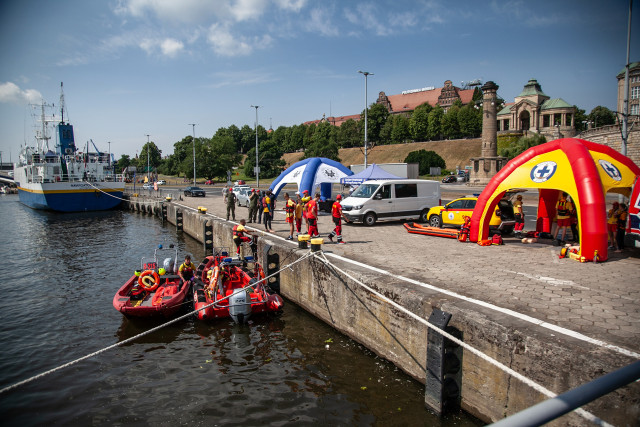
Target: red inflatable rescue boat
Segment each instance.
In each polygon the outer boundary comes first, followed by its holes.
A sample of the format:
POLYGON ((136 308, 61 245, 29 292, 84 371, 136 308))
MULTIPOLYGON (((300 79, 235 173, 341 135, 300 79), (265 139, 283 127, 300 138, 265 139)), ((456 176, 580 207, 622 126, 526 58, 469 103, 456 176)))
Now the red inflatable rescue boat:
POLYGON ((283 300, 279 295, 272 291, 266 283, 263 269, 254 257, 234 258, 229 257, 226 251, 219 249, 214 251, 214 255, 206 257, 197 270, 198 277, 194 285, 194 308, 197 312, 198 318, 202 320, 231 317, 236 323, 245 323, 249 317, 256 314, 281 311, 283 306, 283 300))
POLYGON ((190 282, 184 283, 176 273, 178 263, 177 250, 172 244, 168 250, 163 250, 161 245, 154 252, 153 258, 141 258, 141 269, 136 271, 132 277, 118 290, 113 299, 113 306, 126 316, 143 317, 151 317, 158 316, 171 317, 181 308, 190 288, 190 282), (164 255, 171 255, 163 259, 163 264, 159 265, 158 259, 164 255))

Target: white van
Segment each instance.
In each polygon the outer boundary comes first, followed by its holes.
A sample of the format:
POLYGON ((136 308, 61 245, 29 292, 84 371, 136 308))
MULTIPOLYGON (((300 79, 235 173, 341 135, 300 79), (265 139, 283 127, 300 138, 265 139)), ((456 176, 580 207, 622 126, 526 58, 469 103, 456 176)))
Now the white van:
POLYGON ((441 204, 440 182, 436 181, 415 179, 399 180, 377 180, 367 181, 358 186, 354 192, 342 202, 344 216, 351 222, 362 222, 371 227, 379 220, 395 220, 416 218, 423 223, 428 221, 427 214, 430 208, 441 204))

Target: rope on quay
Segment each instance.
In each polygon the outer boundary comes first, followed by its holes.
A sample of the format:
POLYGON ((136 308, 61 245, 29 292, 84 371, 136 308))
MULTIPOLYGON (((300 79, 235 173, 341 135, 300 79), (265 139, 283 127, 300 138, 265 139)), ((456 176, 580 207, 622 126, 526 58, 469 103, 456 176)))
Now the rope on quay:
MULTIPOLYGON (((321 256, 314 253, 315 257, 338 272, 350 279, 355 283, 402 312, 442 335, 482 359, 521 381, 535 390, 550 398, 554 398, 558 395, 543 386, 517 372, 498 361, 490 357, 431 323, 427 320, 417 315, 370 287, 329 261, 325 256, 324 252, 320 252, 321 256)), ((613 427, 612 425, 585 410, 579 408, 574 411, 584 418, 600 426, 613 427)))
MULTIPOLYGON (((152 333, 195 314, 196 313, 233 296, 230 295, 213 302, 196 310, 192 311, 139 334, 86 355, 74 360, 11 385, 4 388, 0 389, 0 394, 4 393, 58 371, 78 363, 82 361, 96 356, 107 351, 131 342, 144 336, 152 333)), ((266 281, 277 274, 311 256, 311 251, 296 260, 270 275, 264 278, 235 291, 238 292, 266 281)))

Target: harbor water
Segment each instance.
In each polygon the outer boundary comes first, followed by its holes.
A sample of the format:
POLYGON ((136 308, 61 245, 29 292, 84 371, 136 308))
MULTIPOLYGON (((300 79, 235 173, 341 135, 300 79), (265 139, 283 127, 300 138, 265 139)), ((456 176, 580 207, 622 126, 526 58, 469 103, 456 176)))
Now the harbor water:
MULTIPOLYGON (((190 317, 128 343, 0 394, 0 411, 4 426, 61 425, 320 425, 386 425, 473 426, 482 424, 463 414, 439 418, 430 413, 423 404, 424 387, 387 362, 287 301, 281 316, 256 317, 247 325, 235 325, 230 319, 204 323, 190 317)), ((157 244, 177 244, 181 256, 190 252, 196 261, 203 258, 202 244, 149 216, 126 211, 68 214, 35 211, 19 203, 17 195, 0 195, 0 254, 3 297, 0 301, 0 389, 137 335, 163 322, 127 319, 112 307, 112 297, 139 265, 141 257, 152 255, 157 244)))

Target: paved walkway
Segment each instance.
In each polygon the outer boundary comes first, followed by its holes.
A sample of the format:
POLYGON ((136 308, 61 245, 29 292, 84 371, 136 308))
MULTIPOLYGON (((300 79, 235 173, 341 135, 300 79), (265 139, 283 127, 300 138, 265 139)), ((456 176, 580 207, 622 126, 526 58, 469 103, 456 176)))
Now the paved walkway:
MULTIPOLYGON (((560 334, 576 336, 591 345, 606 347, 640 359, 640 250, 632 249, 622 253, 611 253, 608 261, 603 263, 581 263, 568 259, 558 259, 559 248, 544 243, 522 244, 518 239, 506 237, 504 246, 482 247, 472 243, 461 243, 456 240, 407 233, 400 222, 388 222, 369 227, 360 224, 342 226, 346 245, 331 244, 325 239, 324 251, 342 256, 451 292, 446 298, 455 298, 460 295, 480 304, 487 303, 494 310, 551 328, 557 327, 560 334)), ((185 198, 173 201, 192 207, 205 206, 211 214, 226 218, 226 208, 223 204, 219 188, 208 188, 207 198, 185 198)), ((273 225, 276 236, 287 237, 288 229, 280 201, 273 225)), ((480 191, 459 186, 448 189, 443 187, 443 200, 480 191)), ((330 216, 324 213, 319 220, 319 230, 324 237, 334 228, 330 216)), ((236 207, 236 219, 247 218, 247 208, 236 207)), ((263 225, 257 225, 257 229, 264 232, 263 225)), ((531 194, 530 202, 535 203, 535 196, 531 194)))

